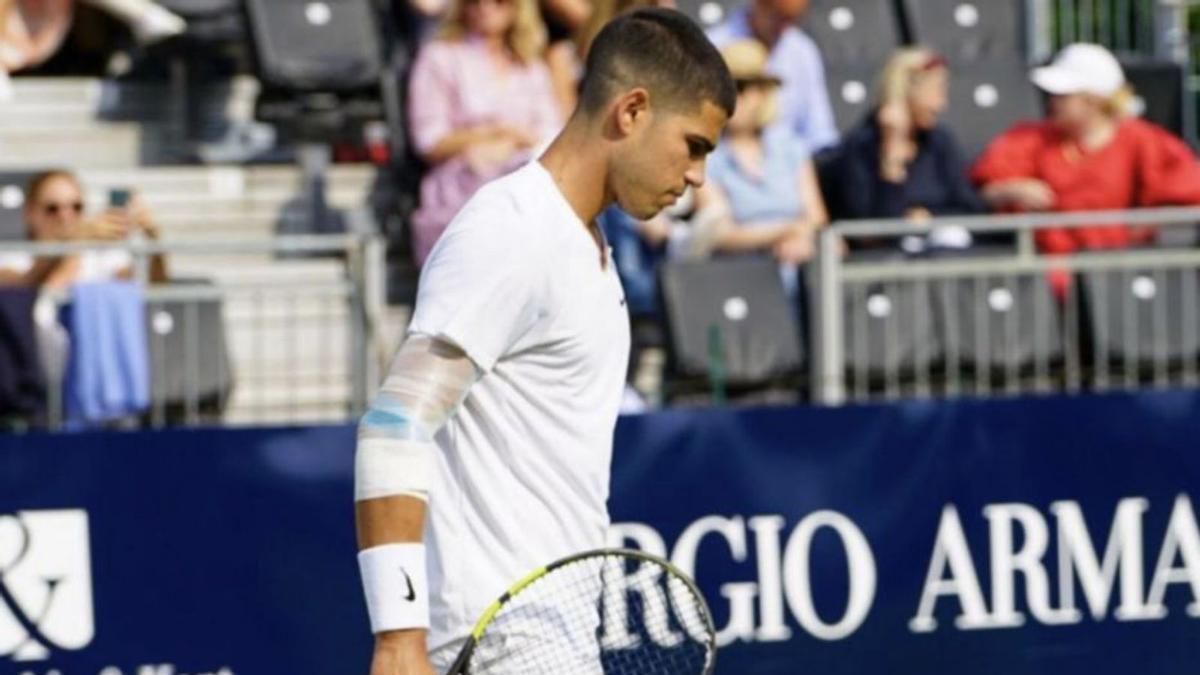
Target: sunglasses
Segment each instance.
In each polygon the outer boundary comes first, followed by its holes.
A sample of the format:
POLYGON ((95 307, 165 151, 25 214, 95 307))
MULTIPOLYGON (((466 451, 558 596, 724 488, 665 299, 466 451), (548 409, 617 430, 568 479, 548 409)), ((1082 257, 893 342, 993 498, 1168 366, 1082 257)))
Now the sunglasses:
POLYGON ((83 210, 83 202, 75 201, 77 202, 62 203, 52 202, 45 204, 41 207, 44 214, 51 216, 55 216, 70 211, 77 215, 81 214, 83 210))

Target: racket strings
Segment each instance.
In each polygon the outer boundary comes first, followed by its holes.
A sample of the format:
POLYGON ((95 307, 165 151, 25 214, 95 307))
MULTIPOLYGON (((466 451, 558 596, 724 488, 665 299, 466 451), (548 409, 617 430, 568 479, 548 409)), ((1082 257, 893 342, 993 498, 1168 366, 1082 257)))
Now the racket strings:
POLYGON ((472 675, 701 675, 708 672, 715 650, 706 608, 691 586, 661 564, 611 555, 583 558, 551 570, 505 603, 481 636, 467 670, 472 675))

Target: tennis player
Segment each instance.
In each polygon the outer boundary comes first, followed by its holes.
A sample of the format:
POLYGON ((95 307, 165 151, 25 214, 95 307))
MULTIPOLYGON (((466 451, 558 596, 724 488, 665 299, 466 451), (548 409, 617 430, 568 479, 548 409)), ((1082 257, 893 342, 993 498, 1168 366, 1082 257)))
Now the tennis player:
POLYGON ((641 9, 615 19, 598 34, 589 54, 578 108, 540 159, 482 188, 464 207, 435 246, 423 270, 415 311, 405 340, 375 401, 360 423, 356 463, 356 507, 360 566, 375 643, 371 675, 432 675, 448 668, 481 612, 515 580, 554 558, 604 546, 613 431, 623 390, 630 342, 628 314, 618 278, 595 218, 613 202, 638 218, 650 218, 703 180, 705 163, 734 107, 737 92, 721 56, 692 21, 671 9, 641 9))

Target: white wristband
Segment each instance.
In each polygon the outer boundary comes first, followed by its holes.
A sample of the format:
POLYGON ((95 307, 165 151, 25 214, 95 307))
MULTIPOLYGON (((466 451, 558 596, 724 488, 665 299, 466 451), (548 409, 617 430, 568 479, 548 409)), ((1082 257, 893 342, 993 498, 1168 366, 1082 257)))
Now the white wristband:
POLYGON ((422 544, 412 543, 408 544, 389 544, 360 551, 358 557, 372 632, 408 629, 425 629, 429 627, 429 608, 425 548, 422 544))

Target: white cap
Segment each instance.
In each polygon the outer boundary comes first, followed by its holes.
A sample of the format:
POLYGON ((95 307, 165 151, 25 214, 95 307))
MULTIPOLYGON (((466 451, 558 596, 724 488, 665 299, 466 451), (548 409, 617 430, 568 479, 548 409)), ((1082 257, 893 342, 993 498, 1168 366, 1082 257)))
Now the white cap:
POLYGON ((1110 51, 1100 45, 1079 43, 1064 48, 1048 66, 1034 69, 1031 76, 1033 83, 1042 90, 1052 95, 1089 94, 1106 97, 1116 94, 1126 83, 1125 76, 1120 64, 1110 51))

